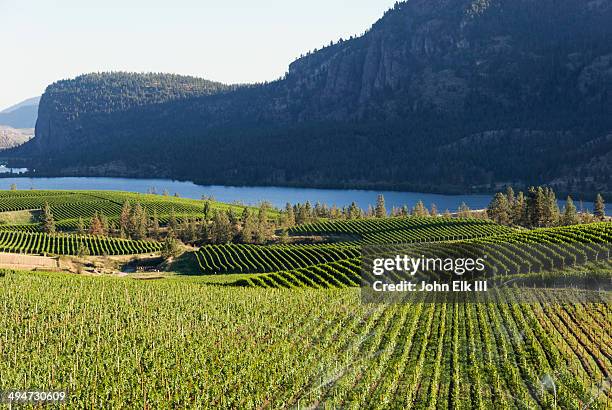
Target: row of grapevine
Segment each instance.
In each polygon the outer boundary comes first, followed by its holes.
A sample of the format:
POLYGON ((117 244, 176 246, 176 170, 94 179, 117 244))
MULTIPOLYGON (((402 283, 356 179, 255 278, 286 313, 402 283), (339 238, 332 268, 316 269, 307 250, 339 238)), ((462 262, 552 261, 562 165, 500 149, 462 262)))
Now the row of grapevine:
POLYGON ((509 233, 511 230, 504 226, 493 224, 440 224, 431 226, 417 227, 401 230, 397 230, 374 233, 367 233, 363 235, 363 243, 370 244, 381 244, 390 243, 390 244, 447 241, 462 240, 509 233))
POLYGON ((0 252, 24 253, 31 254, 77 255, 80 249, 86 248, 91 255, 117 255, 140 254, 160 251, 161 243, 150 241, 142 241, 87 235, 52 234, 6 231, 0 231, 0 252))
POLYGON ((492 222, 487 220, 470 218, 423 217, 394 217, 392 218, 370 218, 347 220, 339 220, 319 222, 308 224, 300 225, 290 228, 289 233, 294 234, 353 234, 360 235, 383 232, 406 230, 417 228, 438 227, 444 226, 448 228, 471 226, 479 226, 496 225, 492 222))
POLYGON ((348 245, 287 245, 267 246, 227 244, 229 245, 208 245, 201 247, 199 251, 195 253, 195 257, 202 273, 207 274, 234 273, 259 273, 298 269, 303 267, 322 264, 335 261, 349 259, 359 256, 360 252, 359 247, 348 245))
MULTIPOLYGON (((501 235, 466 241, 457 241, 446 244, 405 245, 411 247, 380 247, 391 254, 408 250, 428 258, 480 258, 486 255, 483 262, 488 276, 520 274, 541 273, 577 267, 591 262, 608 261, 612 255, 612 223, 595 223, 561 228, 551 228, 517 232, 509 235, 501 235)), ((295 262, 289 263, 276 255, 272 260, 264 259, 259 255, 267 252, 265 247, 251 247, 251 253, 246 252, 247 246, 230 245, 225 247, 204 247, 197 256, 203 272, 243 273, 252 272, 269 272, 264 275, 258 275, 236 282, 240 285, 270 287, 335 287, 358 286, 361 279, 369 284, 376 279, 371 276, 360 278, 360 249, 344 245, 338 246, 336 251, 337 259, 294 269, 295 262), (334 270, 340 266, 349 267, 351 280, 347 281, 341 276, 337 278, 334 270), (256 268, 241 265, 237 261, 252 261, 256 268), (319 275, 321 269, 328 273, 319 275), (345 249, 344 253, 337 252, 341 248, 345 249)), ((316 251, 319 255, 330 251, 320 244, 316 251)), ((433 279, 437 278, 436 272, 423 272, 433 279)), ((402 277, 391 274, 390 278, 400 281, 402 277)))
POLYGON ((237 286, 273 288, 300 288, 304 287, 313 288, 337 288, 354 287, 359 286, 360 280, 360 262, 358 258, 353 258, 334 262, 310 266, 294 270, 255 275, 248 278, 239 280, 233 283, 237 286))
MULTIPOLYGON (((359 304, 359 292, 352 289, 335 290, 234 288, 225 286, 194 286, 194 281, 171 278, 152 281, 122 280, 88 276, 6 271, 1 279, 0 327, 3 331, 0 346, 0 372, 4 385, 15 386, 27 379, 32 385, 69 391, 66 408, 138 408, 145 402, 151 408, 244 408, 509 409, 612 409, 612 392, 609 387, 611 363, 610 304, 572 303, 560 299, 557 303, 458 303, 452 298, 436 303, 421 293, 406 304, 359 304)), ((272 288, 298 277, 265 277, 272 288)), ((322 272, 310 280, 329 281, 322 272)))

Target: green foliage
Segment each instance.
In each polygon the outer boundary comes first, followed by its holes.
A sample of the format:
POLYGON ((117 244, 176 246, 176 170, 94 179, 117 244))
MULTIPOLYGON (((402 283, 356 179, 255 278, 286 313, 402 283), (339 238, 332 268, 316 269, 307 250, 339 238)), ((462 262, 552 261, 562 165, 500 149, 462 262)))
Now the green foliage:
MULTIPOLYGON (((28 190, 26 191, 0 191, 0 212, 41 209, 48 203, 56 223, 56 228, 61 231, 75 232, 79 231, 79 218, 89 221, 96 213, 108 226, 106 230, 110 230, 111 225, 115 225, 119 228, 118 233, 124 237, 132 236, 130 232, 136 228, 142 233, 141 224, 132 218, 132 210, 138 203, 142 208, 142 212, 146 214, 148 220, 156 212, 158 216, 158 223, 162 225, 172 225, 177 230, 179 220, 186 218, 201 219, 202 201, 184 198, 166 197, 160 195, 142 194, 114 191, 50 191, 28 190)), ((209 201, 210 210, 224 210, 232 209, 236 211, 242 210, 242 207, 209 201)), ((36 230, 34 226, 22 225, 13 227, 17 230, 36 230)), ((276 215, 277 211, 269 210, 271 215, 276 215)), ((4 225, 1 229, 14 229, 4 225)), ((83 222, 83 232, 87 228, 83 222)))
POLYGON ((562 225, 573 225, 579 223, 579 219, 576 207, 570 195, 569 197, 568 195, 561 220, 562 225))
POLYGON ((54 216, 48 203, 45 204, 43 208, 42 225, 43 232, 50 234, 55 233, 56 229, 54 216))
POLYGON ((173 235, 167 235, 162 244, 161 249, 161 255, 163 259, 167 259, 174 258, 180 255, 183 251, 183 247, 180 241, 173 235))
MULTIPOLYGON (((360 260, 360 248, 347 245, 318 245, 311 248, 305 245, 298 246, 240 248, 235 246, 202 249, 197 256, 200 267, 206 273, 229 273, 268 272, 262 275, 253 275, 236 282, 241 286, 254 286, 278 288, 310 287, 321 288, 337 288, 357 286, 361 283, 362 268, 360 260), (313 259, 299 258, 300 253, 314 254, 320 260, 313 259), (333 255, 323 261, 324 255, 333 255)), ((570 227, 544 228, 527 231, 506 229, 505 233, 499 232, 468 240, 453 241, 453 246, 448 247, 449 256, 461 249, 461 254, 468 255, 476 249, 480 252, 485 248, 488 259, 497 262, 489 267, 503 277, 518 272, 541 273, 557 266, 554 261, 563 260, 563 266, 574 266, 586 263, 597 254, 599 259, 609 260, 610 256, 612 236, 612 223, 595 223, 587 225, 575 225, 570 227), (546 251, 532 251, 534 245, 547 245, 546 251)), ((435 247, 430 257, 440 257, 439 253, 445 247, 435 247)), ((427 253, 428 247, 417 248, 421 252, 427 253)), ((406 229, 409 233, 415 229, 406 229)), ((460 239, 457 237, 446 240, 460 239)), ((380 244, 385 242, 372 242, 380 244)))
POLYGON ((147 253, 159 251, 161 245, 157 242, 149 241, 139 241, 93 235, 54 234, 12 231, 0 231, 0 252, 26 253, 33 254, 72 255, 77 255, 79 247, 82 243, 90 250, 92 255, 123 255, 147 253))
POLYGON ((494 197, 487 210, 489 218, 499 224, 504 225, 510 225, 511 221, 511 211, 507 196, 501 193, 497 193, 494 197))
POLYGON ((357 258, 360 254, 359 247, 355 245, 330 245, 326 244, 316 245, 270 245, 266 246, 230 244, 226 245, 210 245, 202 246, 195 256, 198 265, 202 273, 207 274, 248 273, 260 273, 294 269, 347 259, 357 258))
POLYGON ((375 216, 378 218, 383 218, 387 216, 387 212, 385 206, 385 200, 383 195, 379 194, 377 198, 375 212, 375 216))
POLYGON ((595 202, 594 215, 597 219, 602 220, 604 220, 606 215, 605 214, 605 203, 602 195, 601 194, 597 194, 595 202))
POLYGON ((373 305, 361 303, 359 289, 307 289, 287 291, 202 285, 191 278, 148 281, 58 274, 24 273, 16 272, 0 280, 0 325, 4 341, 0 346, 0 369, 3 390, 25 381, 52 390, 69 390, 67 408, 139 408, 145 403, 151 408, 320 408, 367 407, 377 402, 382 408, 411 408, 416 403, 429 408, 489 408, 540 407, 575 408, 576 403, 591 403, 592 408, 606 408, 606 394, 592 395, 592 389, 606 379, 606 366, 597 366, 597 360, 606 363, 611 338, 606 326, 612 313, 608 304, 495 304, 425 303, 419 299, 400 305, 373 305), (542 380, 542 373, 554 376, 556 390, 531 387, 542 380))
POLYGON ((340 234, 354 236, 366 243, 406 243, 436 241, 466 239, 504 233, 513 231, 511 229, 495 224, 490 221, 480 219, 464 218, 430 217, 416 217, 400 217, 377 219, 361 219, 328 221, 297 226, 289 229, 289 234, 331 234, 335 235, 340 234))

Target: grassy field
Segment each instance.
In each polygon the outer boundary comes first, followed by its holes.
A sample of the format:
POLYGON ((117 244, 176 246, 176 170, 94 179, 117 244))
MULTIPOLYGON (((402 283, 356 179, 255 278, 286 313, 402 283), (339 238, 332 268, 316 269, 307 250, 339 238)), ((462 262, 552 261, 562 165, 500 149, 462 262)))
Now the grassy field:
POLYGON ((509 304, 414 303, 397 305, 361 304, 358 289, 304 290, 247 289, 209 285, 199 279, 169 277, 152 281, 56 274, 10 272, 0 279, 0 389, 40 387, 70 390, 69 408, 92 408, 312 408, 538 408, 610 408, 612 397, 606 380, 610 377, 612 336, 610 330, 611 311, 609 304, 551 304, 531 305, 509 304))

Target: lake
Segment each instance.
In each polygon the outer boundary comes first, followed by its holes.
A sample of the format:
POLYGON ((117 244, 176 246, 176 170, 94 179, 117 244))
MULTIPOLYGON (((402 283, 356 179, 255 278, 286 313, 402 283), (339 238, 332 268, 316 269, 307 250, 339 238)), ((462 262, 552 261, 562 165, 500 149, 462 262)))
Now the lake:
MULTIPOLYGON (((143 179, 88 177, 65 177, 41 178, 9 177, 11 178, 0 178, 0 189, 9 189, 12 183, 16 184, 18 189, 99 190, 118 190, 143 193, 154 191, 161 194, 165 189, 172 195, 178 193, 180 197, 199 199, 203 196, 210 196, 219 201, 231 203, 238 202, 250 205, 254 205, 262 201, 267 201, 278 207, 283 207, 288 202, 292 203, 311 201, 312 205, 319 202, 340 207, 347 206, 354 201, 362 208, 374 205, 378 194, 383 193, 388 211, 394 206, 399 207, 405 205, 411 207, 421 199, 428 207, 434 202, 441 213, 445 210, 455 211, 463 201, 472 209, 483 209, 490 203, 491 195, 446 195, 410 192, 338 189, 323 189, 280 187, 239 187, 214 185, 210 186, 197 185, 193 183, 161 179, 143 179)), ((585 207, 592 207, 592 203, 585 203, 585 207)))

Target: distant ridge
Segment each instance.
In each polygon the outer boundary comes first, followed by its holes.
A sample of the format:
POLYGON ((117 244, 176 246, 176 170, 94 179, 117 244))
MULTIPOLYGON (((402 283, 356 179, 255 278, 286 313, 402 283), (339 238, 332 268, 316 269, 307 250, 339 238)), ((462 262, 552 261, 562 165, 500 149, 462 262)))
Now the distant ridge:
POLYGON ((40 102, 41 96, 36 96, 38 97, 33 97, 11 106, 1 111, 0 110, 0 114, 3 113, 9 113, 23 107, 30 106, 34 106, 32 105, 38 106, 39 102, 40 102))
POLYGON ((39 102, 41 97, 33 97, 0 111, 0 125, 8 126, 14 128, 34 128, 37 120, 39 102))

